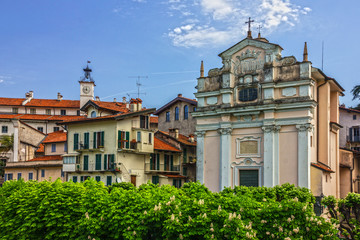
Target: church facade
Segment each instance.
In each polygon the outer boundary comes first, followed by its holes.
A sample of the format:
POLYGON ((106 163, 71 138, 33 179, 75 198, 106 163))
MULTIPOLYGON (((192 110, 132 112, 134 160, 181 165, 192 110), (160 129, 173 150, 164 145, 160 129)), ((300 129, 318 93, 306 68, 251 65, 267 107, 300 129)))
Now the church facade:
POLYGON ((198 79, 196 96, 198 100, 198 109, 192 115, 196 118, 197 152, 197 179, 213 191, 220 191, 226 187, 233 187, 238 185, 270 187, 287 183, 295 184, 297 186, 311 188, 315 195, 339 195, 339 127, 339 97, 344 90, 334 79, 327 76, 319 69, 314 67, 308 59, 306 43, 304 48, 303 61, 298 61, 294 56, 282 57, 282 47, 259 36, 253 40, 250 31, 245 39, 219 54, 222 60, 223 67, 209 70, 208 76, 204 76, 203 63, 201 67, 201 75, 198 79))

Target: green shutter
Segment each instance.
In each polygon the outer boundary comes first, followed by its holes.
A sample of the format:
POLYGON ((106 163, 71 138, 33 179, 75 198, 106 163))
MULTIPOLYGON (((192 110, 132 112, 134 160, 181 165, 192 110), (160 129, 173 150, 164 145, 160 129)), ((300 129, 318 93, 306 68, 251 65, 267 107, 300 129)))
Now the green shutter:
POLYGON ((89 166, 88 157, 87 155, 84 155, 84 159, 83 168, 84 171, 87 171, 89 166))
POLYGON ((110 154, 112 155, 108 155, 110 156, 109 163, 109 167, 111 170, 115 170, 115 158, 114 160, 115 155, 114 154, 110 154))
POLYGON ((160 170, 160 154, 157 154, 156 162, 157 164, 157 169, 155 170, 160 170))
POLYGON ((150 154, 150 170, 153 170, 153 166, 154 168, 153 164, 154 154, 150 154))
POLYGON ((101 181, 101 177, 100 176, 96 176, 95 179, 98 183, 99 182, 101 181))
POLYGON ((164 170, 166 171, 167 170, 168 156, 169 155, 164 154, 164 170))
POLYGON ((188 149, 184 148, 183 153, 183 163, 187 163, 187 150, 188 149))
POLYGON ((258 187, 259 185, 259 183, 258 178, 259 180, 258 170, 239 170, 240 179, 240 185, 243 186, 252 187, 250 186, 258 187))
POLYGON ((173 171, 174 171, 173 166, 173 155, 171 155, 170 158, 170 170, 173 171))
POLYGON ((126 147, 128 150, 130 147, 130 133, 129 132, 125 132, 126 147))
POLYGON ((102 131, 101 134, 101 140, 100 144, 103 148, 104 146, 104 131, 102 131))
POLYGON ((112 176, 107 176, 106 185, 109 186, 112 184, 112 176))
POLYGON ((121 149, 121 139, 122 141, 121 136, 121 131, 118 131, 118 148, 121 149))
POLYGON ((97 147, 96 141, 97 143, 96 138, 97 134, 95 131, 93 134, 93 148, 96 149, 97 147))
POLYGON ((104 170, 107 170, 108 168, 107 162, 108 158, 108 156, 106 153, 104 156, 104 170))
POLYGON ((176 180, 174 178, 173 180, 173 186, 177 187, 176 184, 176 180))
POLYGON ((78 144, 79 146, 78 142, 79 144, 79 136, 76 132, 74 135, 74 150, 77 150, 78 148, 78 144))
POLYGON ((96 161, 95 170, 101 170, 101 154, 96 154, 96 161))
POLYGON ((78 178, 76 177, 78 176, 73 176, 73 178, 72 178, 74 183, 76 183, 78 178))
POLYGON ((183 167, 183 176, 187 176, 187 167, 183 167))
POLYGON ((81 176, 80 178, 80 182, 83 182, 84 180, 84 176, 81 176))
POLYGON ((155 184, 159 184, 159 176, 152 176, 152 183, 155 184))
POLYGON ((89 149, 89 133, 84 133, 84 149, 89 149))

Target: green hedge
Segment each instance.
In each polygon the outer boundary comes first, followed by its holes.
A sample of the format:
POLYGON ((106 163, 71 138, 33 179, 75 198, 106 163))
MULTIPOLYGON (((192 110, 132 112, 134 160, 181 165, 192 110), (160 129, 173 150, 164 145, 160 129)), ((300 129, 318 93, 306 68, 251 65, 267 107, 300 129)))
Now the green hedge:
POLYGON ((0 239, 123 239, 278 239, 337 239, 336 223, 314 215, 313 209, 314 197, 306 188, 296 188, 292 185, 286 184, 282 186, 271 188, 261 187, 257 188, 237 187, 233 189, 226 189, 219 193, 213 193, 204 186, 198 183, 187 183, 180 189, 167 185, 159 187, 150 183, 142 185, 137 188, 128 183, 116 184, 108 188, 100 182, 89 180, 83 183, 63 182, 59 180, 54 182, 16 181, 6 182, 0 190, 0 239))

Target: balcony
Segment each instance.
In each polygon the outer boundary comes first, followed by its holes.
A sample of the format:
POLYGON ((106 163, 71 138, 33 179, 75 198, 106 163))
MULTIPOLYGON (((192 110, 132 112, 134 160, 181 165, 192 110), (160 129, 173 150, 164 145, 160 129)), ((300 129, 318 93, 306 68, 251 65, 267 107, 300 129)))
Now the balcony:
POLYGON ((183 164, 196 164, 196 157, 188 157, 188 160, 184 161, 186 159, 183 160, 183 164))
POLYGON ((360 142, 360 136, 347 136, 347 140, 350 142, 360 142))
POLYGON ((159 164, 159 168, 157 168, 157 165, 151 165, 150 163, 146 163, 145 166, 145 171, 148 172, 165 172, 176 173, 180 173, 180 165, 175 165, 171 166, 169 165, 159 164))
POLYGON ((104 150, 104 146, 99 146, 95 148, 91 147, 90 149, 90 146, 92 146, 94 145, 92 144, 89 146, 90 145, 86 145, 82 143, 79 143, 77 147, 77 149, 74 149, 75 151, 80 152, 92 151, 96 151, 103 152, 104 150))

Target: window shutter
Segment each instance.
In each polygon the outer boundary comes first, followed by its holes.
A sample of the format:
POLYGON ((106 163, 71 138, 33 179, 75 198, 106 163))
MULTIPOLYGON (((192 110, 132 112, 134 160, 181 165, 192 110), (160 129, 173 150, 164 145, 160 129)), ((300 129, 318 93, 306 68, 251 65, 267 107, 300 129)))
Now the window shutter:
POLYGON ((128 150, 130 147, 130 133, 129 132, 125 132, 126 147, 128 150))
POLYGON ((164 168, 165 172, 167 169, 167 165, 169 160, 168 155, 164 154, 164 168))
POLYGON ((73 182, 76 183, 78 178, 76 177, 78 176, 73 176, 73 182))
POLYGON ((183 153, 183 163, 186 163, 187 161, 187 150, 188 149, 184 148, 183 153))
POLYGON ((173 155, 171 155, 170 158, 170 170, 173 171, 174 171, 173 166, 173 155))
POLYGON ((107 184, 106 182, 107 186, 110 186, 112 183, 112 176, 107 176, 107 184))
POLYGON ((88 170, 88 163, 89 165, 88 161, 88 157, 86 154, 84 157, 83 170, 86 171, 88 170))
POLYGON ((85 149, 89 149, 89 133, 84 133, 84 147, 85 149))
POLYGON ((173 179, 173 186, 177 187, 177 183, 175 179, 173 179))
POLYGON ((157 169, 155 170, 160 170, 160 154, 157 154, 156 162, 157 164, 157 169))
POLYGON ((154 154, 150 154, 150 170, 153 170, 154 165, 153 162, 154 158, 154 154))
POLYGON ((104 156, 104 170, 107 170, 108 168, 108 162, 107 164, 108 159, 108 155, 106 153, 104 156))
POLYGON ((83 182, 84 180, 84 176, 81 176, 80 178, 80 182, 83 182))
POLYGON ((149 129, 149 116, 145 116, 145 123, 146 121, 145 128, 148 129, 149 129))
POLYGON ((101 177, 100 176, 96 176, 95 179, 98 183, 99 182, 101 181, 101 177))
POLYGON ((114 170, 115 168, 114 156, 116 155, 112 154, 110 155, 108 156, 110 156, 109 161, 109 169, 114 170))
POLYGON ((95 170, 101 170, 101 154, 96 154, 96 163, 95 170))
POLYGON ((76 133, 74 135, 74 150, 77 150, 78 148, 79 139, 79 135, 76 133))
POLYGON ((100 144, 103 148, 104 146, 104 131, 102 131, 101 134, 101 140, 100 144))
POLYGON ((351 142, 352 140, 352 134, 353 130, 352 132, 353 128, 350 128, 349 131, 349 137, 351 142))
POLYGON ((97 134, 95 131, 93 134, 93 148, 96 149, 97 147, 97 134))
POLYGON ((120 148, 122 148, 121 146, 121 142, 122 138, 121 140, 122 132, 120 131, 118 131, 118 148, 122 149, 120 148))

